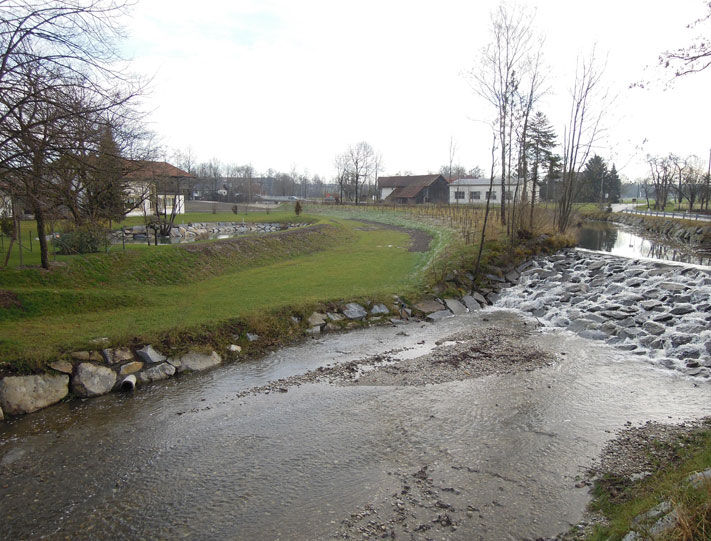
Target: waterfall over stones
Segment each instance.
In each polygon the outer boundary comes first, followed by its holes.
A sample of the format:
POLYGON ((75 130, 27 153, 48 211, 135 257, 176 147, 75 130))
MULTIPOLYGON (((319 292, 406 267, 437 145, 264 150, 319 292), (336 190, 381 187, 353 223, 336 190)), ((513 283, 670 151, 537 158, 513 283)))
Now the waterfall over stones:
POLYGON ((519 309, 531 314, 547 325, 567 329, 589 339, 601 340, 664 368, 680 371, 687 375, 702 378, 711 378, 711 269, 672 265, 650 261, 628 259, 580 250, 571 250, 558 255, 538 260, 522 274, 519 284, 503 292, 496 306, 519 309))

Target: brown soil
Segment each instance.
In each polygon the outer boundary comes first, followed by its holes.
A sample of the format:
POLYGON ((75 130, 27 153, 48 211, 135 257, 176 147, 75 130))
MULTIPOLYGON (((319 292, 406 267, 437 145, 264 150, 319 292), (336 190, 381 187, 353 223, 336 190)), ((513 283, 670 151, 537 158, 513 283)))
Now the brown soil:
POLYGON ((364 219, 358 219, 357 222, 369 225, 370 226, 374 226, 374 229, 384 229, 405 232, 411 237, 411 243, 408 252, 425 252, 429 249, 430 243, 432 239, 432 235, 424 231, 418 229, 408 228, 401 226, 397 226, 364 219))
POLYGON ((14 292, 6 290, 0 290, 0 309, 21 308, 22 304, 17 296, 14 292))

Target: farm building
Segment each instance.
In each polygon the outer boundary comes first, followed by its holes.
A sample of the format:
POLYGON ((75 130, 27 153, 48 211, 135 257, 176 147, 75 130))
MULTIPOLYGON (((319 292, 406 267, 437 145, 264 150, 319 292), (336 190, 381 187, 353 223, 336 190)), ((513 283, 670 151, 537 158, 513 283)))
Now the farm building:
POLYGON ((447 203, 449 196, 448 181, 441 175, 434 175, 402 176, 379 177, 377 183, 379 199, 384 202, 403 204, 442 203, 447 203))
MULTIPOLYGON (((489 192, 490 180, 485 178, 460 178, 452 182, 449 186, 449 204, 482 204, 486 202, 489 192)), ((510 201, 515 197, 520 197, 522 187, 519 186, 517 192, 517 183, 514 181, 505 186, 506 201, 510 201)), ((501 202, 502 192, 500 179, 495 179, 491 191, 491 202, 501 202)))

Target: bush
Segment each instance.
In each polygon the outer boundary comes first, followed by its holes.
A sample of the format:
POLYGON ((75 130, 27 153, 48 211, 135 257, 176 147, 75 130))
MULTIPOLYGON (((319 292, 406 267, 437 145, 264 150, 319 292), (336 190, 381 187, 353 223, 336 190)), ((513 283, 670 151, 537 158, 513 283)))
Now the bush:
POLYGON ((299 216, 302 210, 302 207, 299 201, 298 200, 295 204, 294 210, 296 215, 299 216))
POLYGON ((73 231, 56 235, 53 241, 58 253, 67 255, 76 254, 94 253, 107 250, 110 245, 110 241, 108 233, 104 228, 93 226, 84 226, 73 231))

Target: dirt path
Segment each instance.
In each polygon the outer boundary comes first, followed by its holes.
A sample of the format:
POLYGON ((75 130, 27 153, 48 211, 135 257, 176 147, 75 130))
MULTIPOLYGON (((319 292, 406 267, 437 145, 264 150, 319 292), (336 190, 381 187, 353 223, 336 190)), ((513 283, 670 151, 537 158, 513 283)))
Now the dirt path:
POLYGON ((380 222, 362 219, 358 219, 353 221, 356 221, 371 226, 376 226, 372 229, 384 229, 405 232, 411 237, 411 242, 408 252, 426 252, 429 248, 432 239, 432 235, 422 230, 386 224, 380 222))

